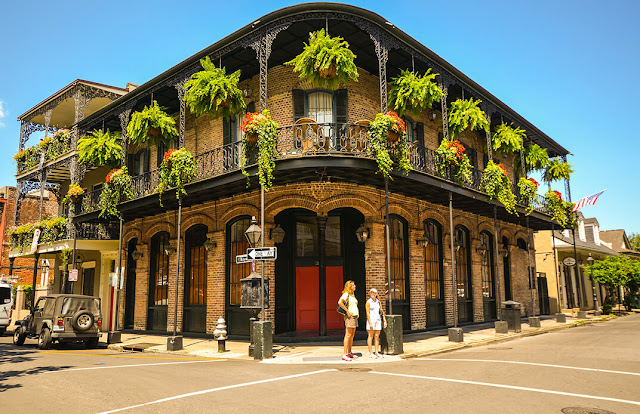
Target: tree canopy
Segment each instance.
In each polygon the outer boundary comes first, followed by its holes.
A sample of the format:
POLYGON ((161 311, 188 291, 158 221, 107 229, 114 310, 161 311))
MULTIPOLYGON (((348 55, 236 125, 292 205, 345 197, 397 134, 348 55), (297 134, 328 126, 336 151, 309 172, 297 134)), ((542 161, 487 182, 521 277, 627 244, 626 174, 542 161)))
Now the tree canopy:
POLYGON ((596 260, 592 266, 587 266, 586 269, 590 276, 593 269, 593 279, 597 282, 605 285, 611 288, 616 288, 622 286, 628 287, 640 285, 640 261, 634 260, 622 255, 618 256, 609 256, 602 260, 596 260))
POLYGON ((640 234, 638 233, 631 233, 628 238, 630 245, 631 249, 636 251, 640 251, 640 234))

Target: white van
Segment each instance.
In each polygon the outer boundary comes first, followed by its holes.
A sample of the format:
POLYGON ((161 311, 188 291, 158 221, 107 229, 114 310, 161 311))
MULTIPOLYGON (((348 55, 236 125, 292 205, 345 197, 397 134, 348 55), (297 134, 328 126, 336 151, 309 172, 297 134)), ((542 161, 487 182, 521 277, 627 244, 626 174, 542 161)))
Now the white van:
POLYGON ((13 289, 11 284, 4 281, 0 281, 0 336, 3 335, 10 323, 11 319, 12 312, 13 294, 13 289))

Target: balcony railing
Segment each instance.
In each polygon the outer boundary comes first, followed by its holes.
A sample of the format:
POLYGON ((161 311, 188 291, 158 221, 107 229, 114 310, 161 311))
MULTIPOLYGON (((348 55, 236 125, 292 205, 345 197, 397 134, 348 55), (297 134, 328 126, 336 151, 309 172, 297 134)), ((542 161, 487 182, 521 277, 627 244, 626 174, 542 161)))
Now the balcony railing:
MULTIPOLYGON (((316 156, 347 156, 374 159, 368 152, 368 132, 366 126, 355 124, 339 124, 333 123, 317 124, 313 123, 287 126, 279 128, 276 143, 275 160, 316 156)), ((196 174, 193 181, 208 179, 239 170, 242 151, 242 142, 234 142, 195 156, 196 174)), ((483 170, 472 168, 471 179, 460 184, 453 177, 453 173, 449 167, 437 168, 434 150, 427 148, 417 142, 409 143, 409 161, 415 171, 443 179, 473 190, 480 191, 480 181, 483 170)), ((133 191, 135 199, 144 197, 154 193, 159 181, 159 169, 133 177, 133 191)), ((84 214, 97 211, 100 190, 85 193, 80 209, 75 214, 84 214)), ((534 210, 547 214, 547 208, 543 197, 539 196, 533 203, 534 210)), ((248 165, 255 164, 255 156, 249 155, 248 165)), ((515 182, 513 188, 514 194, 518 194, 515 182)))
POLYGON ((22 151, 16 156, 17 170, 17 174, 21 174, 26 171, 38 165, 42 159, 44 163, 52 161, 71 150, 71 137, 68 130, 60 130, 52 137, 48 137, 39 144, 29 147, 22 151))
MULTIPOLYGON (((63 223, 64 228, 42 226, 37 223, 31 226, 30 231, 12 234, 10 239, 11 249, 16 249, 22 252, 28 251, 33 239, 33 235, 36 228, 41 229, 41 235, 39 239, 39 244, 42 245, 52 244, 59 241, 74 239, 72 228, 63 223)), ((106 223, 78 223, 76 226, 76 238, 82 240, 118 240, 119 228, 118 224, 106 223)))

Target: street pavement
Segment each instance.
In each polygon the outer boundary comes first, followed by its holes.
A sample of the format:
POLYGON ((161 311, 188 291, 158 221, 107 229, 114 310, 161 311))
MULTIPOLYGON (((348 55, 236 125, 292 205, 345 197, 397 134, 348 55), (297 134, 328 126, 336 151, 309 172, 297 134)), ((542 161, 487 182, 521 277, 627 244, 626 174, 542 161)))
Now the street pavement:
POLYGON ((383 364, 366 362, 333 364, 309 364, 304 362, 284 364, 260 363, 250 360, 195 357, 191 355, 125 352, 104 348, 93 350, 71 345, 46 351, 37 351, 34 340, 21 347, 13 347, 10 337, 0 337, 0 406, 3 412, 22 413, 30 412, 100 413, 105 412, 145 413, 184 412, 194 413, 217 412, 234 413, 259 412, 270 413, 372 412, 497 413, 571 413, 640 413, 640 315, 632 315, 604 322, 460 350, 431 356, 398 360, 383 364))

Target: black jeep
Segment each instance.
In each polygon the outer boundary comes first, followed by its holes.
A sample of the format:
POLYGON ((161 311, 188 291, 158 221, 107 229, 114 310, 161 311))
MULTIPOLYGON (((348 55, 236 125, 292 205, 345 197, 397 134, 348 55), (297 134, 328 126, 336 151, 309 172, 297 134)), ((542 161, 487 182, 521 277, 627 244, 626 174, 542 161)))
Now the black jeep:
POLYGON ((100 303, 100 298, 89 296, 65 294, 55 294, 40 298, 27 317, 20 321, 16 321, 17 326, 14 331, 13 341, 14 345, 22 345, 26 338, 38 339, 38 349, 48 349, 54 341, 63 342, 84 342, 88 348, 95 348, 98 344, 102 322, 100 303))

